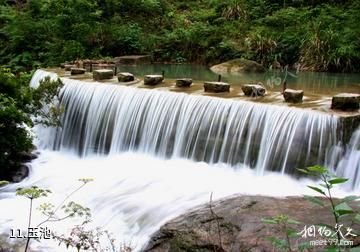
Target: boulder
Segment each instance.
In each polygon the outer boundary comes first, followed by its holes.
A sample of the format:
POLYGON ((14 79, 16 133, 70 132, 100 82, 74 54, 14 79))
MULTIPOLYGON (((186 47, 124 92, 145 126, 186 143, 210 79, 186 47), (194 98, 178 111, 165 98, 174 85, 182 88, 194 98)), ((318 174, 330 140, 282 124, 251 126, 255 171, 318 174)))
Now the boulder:
POLYGON ((144 85, 156 85, 162 82, 164 79, 163 75, 146 75, 144 78, 144 85))
POLYGON ((219 93, 220 92, 229 92, 230 90, 230 84, 223 82, 204 82, 204 91, 207 92, 219 93))
MULTIPOLYGON (((265 223, 263 220, 278 216, 281 214, 287 214, 289 218, 299 221, 299 224, 288 224, 288 227, 299 233, 308 228, 319 223, 325 223, 334 227, 334 218, 330 209, 330 204, 324 199, 324 207, 315 204, 301 197, 293 197, 279 198, 263 196, 235 196, 199 206, 176 218, 171 220, 161 227, 159 231, 152 236, 148 244, 142 251, 153 252, 192 251, 210 252, 217 251, 221 252, 254 251, 280 251, 267 238, 272 236, 280 239, 284 239, 284 232, 281 231, 279 225, 265 223)), ((290 243, 297 252, 296 244, 316 240, 323 240, 327 237, 323 237, 316 231, 316 238, 312 237, 290 237, 290 243)), ((346 228, 351 226, 351 221, 348 215, 341 220, 343 232, 346 232, 346 228)), ((353 246, 356 247, 360 246, 360 236, 355 237, 347 236, 346 238, 353 241, 353 246)), ((310 251, 323 251, 324 246, 317 246, 310 251)), ((360 229, 359 224, 351 227, 353 232, 360 229)), ((350 205, 355 209, 360 210, 358 203, 350 205)))
POLYGON ((121 72, 123 73, 118 73, 117 75, 119 83, 120 82, 127 82, 134 81, 135 79, 133 74, 126 72, 121 72))
POLYGON ((332 99, 331 109, 337 109, 347 111, 355 110, 359 109, 360 98, 360 94, 348 93, 340 93, 342 94, 335 95, 332 99))
POLYGON ((72 64, 66 64, 64 65, 65 71, 71 71, 72 68, 76 68, 76 65, 72 64))
POLYGON ((301 90, 285 89, 283 95, 285 102, 292 103, 301 103, 303 99, 303 96, 304 92, 305 91, 301 90))
POLYGON ((113 70, 109 69, 97 69, 99 70, 94 70, 93 73, 93 79, 96 80, 112 79, 114 75, 114 74, 113 70))
POLYGON ((192 84, 192 79, 190 78, 183 78, 181 79, 177 79, 176 82, 176 86, 179 87, 190 87, 192 84))
POLYGON ((266 92, 266 90, 263 86, 256 84, 246 84, 241 87, 241 88, 245 95, 248 96, 264 96, 266 92))
POLYGON ((71 68, 71 75, 75 75, 84 74, 86 71, 86 69, 82 68, 71 68))
POLYGON ((21 164, 19 168, 13 171, 12 172, 11 177, 11 181, 16 183, 20 182, 27 177, 28 177, 29 173, 29 169, 28 164, 21 164))
POLYGON ((254 61, 243 59, 235 59, 216 65, 212 66, 210 69, 214 72, 218 74, 231 73, 245 73, 249 72, 262 73, 266 71, 266 69, 260 64, 254 61))

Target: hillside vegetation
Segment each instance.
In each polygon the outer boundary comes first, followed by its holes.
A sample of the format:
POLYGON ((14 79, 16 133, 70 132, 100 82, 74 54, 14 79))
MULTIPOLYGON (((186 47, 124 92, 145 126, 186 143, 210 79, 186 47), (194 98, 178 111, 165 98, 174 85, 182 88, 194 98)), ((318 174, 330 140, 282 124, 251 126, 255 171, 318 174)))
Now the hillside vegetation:
POLYGON ((312 71, 355 72, 360 70, 360 0, 207 0, 90 0, 0 0, 0 65, 11 67, 14 71, 20 71, 37 66, 51 66, 67 60, 121 56, 128 54, 150 54, 155 61, 165 62, 213 64, 230 59, 240 57, 257 61, 267 67, 289 65, 312 71))

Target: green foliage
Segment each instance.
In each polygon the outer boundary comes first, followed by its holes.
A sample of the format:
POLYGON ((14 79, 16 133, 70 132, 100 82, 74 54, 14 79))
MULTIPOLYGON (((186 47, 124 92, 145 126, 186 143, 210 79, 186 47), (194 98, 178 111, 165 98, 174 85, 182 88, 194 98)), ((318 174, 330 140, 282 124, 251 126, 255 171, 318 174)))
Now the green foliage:
MULTIPOLYGON (((331 205, 331 211, 334 217, 335 224, 340 224, 340 218, 346 215, 357 214, 347 203, 353 201, 360 199, 360 197, 351 195, 346 197, 338 202, 332 197, 331 190, 334 186, 345 183, 349 180, 346 178, 338 177, 334 174, 332 174, 329 170, 324 167, 320 166, 313 166, 306 169, 297 169, 301 172, 311 176, 319 177, 322 182, 319 186, 307 186, 311 189, 327 199, 331 205)), ((322 205, 319 200, 310 196, 305 197, 315 204, 322 205)))
MULTIPOLYGON (((330 204, 331 208, 330 210, 334 218, 335 227, 341 226, 342 218, 348 216, 352 217, 353 221, 358 221, 357 218, 358 214, 353 208, 349 206, 348 202, 355 201, 360 199, 360 197, 358 196, 351 195, 344 198, 339 201, 333 198, 331 191, 333 187, 347 182, 349 180, 346 178, 339 177, 330 172, 327 168, 320 166, 313 166, 306 169, 297 169, 301 172, 305 174, 310 176, 314 176, 321 179, 321 183, 317 186, 309 186, 307 187, 316 192, 326 199, 330 204)), ((324 206, 324 202, 317 198, 310 196, 305 196, 306 199, 315 204, 322 206, 324 206)), ((335 233, 336 233, 339 246, 333 247, 337 249, 340 248, 341 240, 342 238, 339 233, 334 230, 334 227, 330 225, 326 225, 335 233)))
MULTIPOLYGON (((66 219, 75 217, 83 219, 80 225, 76 225, 73 227, 69 236, 63 235, 59 235, 53 232, 51 233, 52 238, 58 241, 60 246, 61 244, 65 244, 66 248, 72 247, 77 249, 77 251, 84 250, 98 251, 127 252, 131 252, 132 250, 131 245, 122 244, 119 248, 115 244, 115 239, 112 238, 109 232, 100 228, 92 229, 87 228, 87 224, 91 222, 91 213, 90 209, 79 204, 73 201, 68 201, 74 194, 80 190, 87 184, 94 180, 90 178, 82 178, 78 180, 82 183, 67 196, 63 200, 57 207, 51 203, 42 203, 37 209, 46 217, 45 220, 34 226, 39 227, 49 222, 62 221, 66 219), (99 242, 105 238, 109 239, 110 247, 103 248, 99 242), (62 213, 58 212, 62 209, 62 213)), ((23 196, 30 199, 29 217, 29 223, 28 228, 32 227, 31 224, 31 220, 33 212, 33 200, 43 197, 47 197, 51 191, 47 189, 40 188, 36 186, 33 186, 28 188, 18 188, 16 191, 16 195, 23 196)), ((32 238, 28 237, 24 252, 26 252, 32 238)))
POLYGON ((46 189, 38 188, 37 186, 33 186, 29 188, 17 188, 16 193, 16 195, 23 196, 31 200, 40 198, 41 197, 47 197, 49 193, 51 193, 52 192, 48 189, 46 189))
POLYGON ((79 58, 115 56, 144 53, 151 54, 156 61, 191 62, 211 64, 237 57, 242 57, 257 61, 267 66, 299 64, 302 69, 316 71, 334 71, 341 72, 360 71, 360 45, 359 41, 360 29, 357 23, 360 17, 360 5, 358 1, 290 0, 225 0, 198 1, 140 0, 106 0, 102 1, 90 0, 65 1, 45 0, 18 1, 21 5, 0 5, 0 43, 4 46, 0 50, 0 64, 10 67, 16 71, 23 71, 38 66, 55 65, 62 62, 79 58))
POLYGON ((0 69, 0 179, 4 179, 10 181, 23 161, 24 155, 33 148, 32 141, 32 137, 28 128, 32 126, 33 122, 30 116, 35 116, 35 123, 41 123, 48 126, 59 126, 61 122, 59 118, 63 109, 58 105, 49 105, 58 95, 60 89, 63 85, 60 80, 52 81, 48 78, 42 81, 38 89, 34 90, 29 87, 30 74, 21 74, 17 77, 7 69, 0 69))
POLYGON ((49 76, 40 81, 40 86, 32 91, 32 95, 33 101, 32 99, 31 110, 32 114, 37 117, 33 120, 37 123, 42 124, 46 126, 52 126, 56 127, 61 126, 60 119, 61 114, 62 115, 63 111, 63 107, 58 102, 59 98, 59 94, 61 89, 63 86, 62 80, 58 79, 56 81, 52 81, 49 76))
MULTIPOLYGON (((341 222, 344 217, 352 218, 350 226, 357 222, 360 223, 360 217, 359 213, 349 206, 349 202, 360 200, 360 196, 351 195, 339 200, 332 197, 332 191, 333 187, 348 182, 347 178, 338 177, 330 172, 327 168, 320 166, 313 166, 305 169, 297 169, 301 172, 309 176, 314 176, 321 179, 321 183, 316 186, 307 186, 312 190, 320 195, 322 198, 304 195, 304 198, 310 202, 318 206, 323 207, 325 206, 325 201, 330 202, 330 211, 334 218, 335 225, 325 224, 313 224, 322 232, 328 232, 329 236, 336 236, 337 240, 337 243, 331 242, 332 245, 326 247, 324 251, 343 251, 342 248, 341 242, 343 234, 341 234, 339 230, 343 225, 341 222)), ((307 251, 307 249, 311 249, 311 244, 307 242, 301 243, 297 243, 296 248, 293 247, 291 238, 299 238, 300 233, 289 227, 291 225, 297 225, 301 223, 291 219, 286 215, 279 215, 271 218, 261 219, 264 223, 277 225, 283 237, 283 238, 272 236, 265 238, 269 241, 278 249, 282 251, 286 251, 290 252, 295 251, 307 251)), ((357 231, 350 229, 354 232, 357 231)))
POLYGON ((277 248, 282 251, 303 251, 306 246, 303 244, 296 249, 298 250, 293 250, 291 242, 291 238, 295 238, 299 236, 296 230, 292 227, 290 226, 302 224, 299 221, 291 219, 286 215, 280 214, 280 215, 270 218, 266 219, 262 219, 262 222, 275 225, 279 228, 280 232, 284 235, 283 239, 278 238, 274 236, 266 237, 266 239, 272 243, 277 248))
POLYGON ((10 181, 13 170, 20 165, 22 158, 22 153, 26 152, 32 148, 32 139, 25 125, 31 125, 32 123, 29 116, 26 112, 26 108, 30 102, 30 94, 24 83, 17 78, 10 72, 2 69, 0 72, 0 178, 10 181))

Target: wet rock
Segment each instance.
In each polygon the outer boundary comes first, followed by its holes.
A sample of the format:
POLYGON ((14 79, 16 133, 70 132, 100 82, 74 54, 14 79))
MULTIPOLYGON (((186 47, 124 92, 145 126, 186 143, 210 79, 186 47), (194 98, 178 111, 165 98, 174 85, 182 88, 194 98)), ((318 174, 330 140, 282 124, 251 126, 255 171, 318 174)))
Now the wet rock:
POLYGON ((256 84, 246 84, 241 87, 242 89, 242 90, 246 96, 264 96, 266 92, 266 90, 263 86, 256 84))
POLYGON ((71 75, 77 75, 84 74, 86 71, 86 69, 82 68, 71 68, 71 75))
POLYGON ((20 153, 22 162, 29 162, 37 158, 39 154, 40 153, 30 152, 22 152, 20 153))
POLYGON ((205 82, 204 85, 204 91, 207 92, 219 93, 220 92, 229 92, 230 90, 230 84, 223 82, 205 82))
POLYGON ((66 64, 64 65, 65 71, 71 71, 72 68, 76 68, 76 65, 72 64, 66 64))
POLYGON ((176 82, 176 86, 179 87, 190 87, 192 84, 192 79, 190 78, 183 78, 181 79, 177 79, 176 82))
POLYGON ((219 74, 230 73, 238 73, 255 72, 260 73, 265 72, 266 69, 260 64, 254 61, 243 59, 235 59, 216 65, 212 66, 210 69, 214 72, 219 74))
POLYGON ((93 73, 93 79, 96 80, 112 79, 114 75, 114 74, 113 70, 109 69, 97 69, 99 70, 94 70, 93 73))
POLYGON ((162 82, 164 79, 163 75, 146 75, 144 78, 144 85, 156 85, 162 82))
POLYGON ((332 98, 332 102, 331 109, 337 109, 341 110, 346 111, 356 110, 359 109, 360 98, 360 94, 346 93, 342 93, 337 95, 336 95, 332 98))
POLYGON ((127 82, 134 81, 135 79, 133 74, 126 72, 121 72, 123 73, 118 73, 117 75, 119 83, 120 82, 127 82))
POLYGON ((11 175, 12 181, 13 182, 17 183, 21 181, 29 175, 29 168, 27 164, 24 164, 20 165, 19 169, 18 169, 11 175))
POLYGON ((285 89, 283 95, 285 102, 292 103, 301 103, 303 99, 303 96, 304 92, 305 91, 301 90, 285 89))
MULTIPOLYGON (((234 197, 220 200, 212 203, 211 208, 209 203, 195 208, 163 225, 157 233, 153 235, 149 242, 143 251, 152 252, 193 251, 211 252, 216 251, 227 251, 231 252, 246 251, 279 251, 265 238, 272 236, 283 239, 284 235, 277 225, 264 223, 263 219, 274 217, 282 214, 286 214, 292 219, 298 220, 302 224, 290 224, 291 228, 300 233, 305 226, 309 227, 318 223, 326 223, 333 225, 333 217, 328 203, 321 207, 308 201, 301 197, 292 197, 280 198, 261 196, 236 196, 234 197)), ((303 238, 295 237, 290 239, 293 245, 314 239, 313 237, 303 238)), ((351 222, 349 218, 345 218, 341 221, 344 227, 350 227, 351 222)), ((360 245, 358 238, 354 238, 354 244, 360 245)), ((352 204, 352 207, 359 210, 358 204, 352 204)), ((322 251, 323 247, 319 246, 314 251, 322 251)), ((358 230, 360 227, 357 223, 353 230, 358 230)))

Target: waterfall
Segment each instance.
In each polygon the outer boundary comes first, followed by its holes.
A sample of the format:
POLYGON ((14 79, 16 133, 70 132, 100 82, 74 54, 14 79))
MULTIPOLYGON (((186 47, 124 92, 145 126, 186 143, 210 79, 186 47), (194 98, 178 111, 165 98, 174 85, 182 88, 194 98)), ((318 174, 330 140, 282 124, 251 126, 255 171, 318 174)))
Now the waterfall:
POLYGON ((349 178, 350 182, 351 183, 347 183, 349 188, 360 188, 360 126, 353 134, 348 145, 344 156, 340 161, 338 165, 336 170, 339 175, 346 178, 349 178))
POLYGON ((46 77, 46 76, 50 77, 51 80, 55 80, 59 77, 58 76, 56 73, 50 72, 44 70, 38 69, 33 75, 31 80, 30 83, 30 87, 32 88, 36 88, 40 85, 40 81, 46 77))
POLYGON ((338 117, 314 111, 270 105, 258 104, 249 102, 194 95, 183 94, 154 90, 149 90, 92 82, 80 81, 63 78, 64 85, 60 97, 65 110, 62 121, 63 126, 51 135, 43 144, 58 150, 66 150, 75 152, 82 156, 93 154, 107 154, 131 151, 149 154, 164 158, 183 158, 211 163, 225 163, 233 166, 244 165, 254 168, 261 174, 266 170, 279 171, 283 173, 293 173, 294 169, 316 164, 324 164, 329 157, 331 148, 338 143, 338 117))

